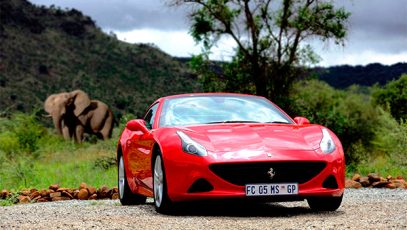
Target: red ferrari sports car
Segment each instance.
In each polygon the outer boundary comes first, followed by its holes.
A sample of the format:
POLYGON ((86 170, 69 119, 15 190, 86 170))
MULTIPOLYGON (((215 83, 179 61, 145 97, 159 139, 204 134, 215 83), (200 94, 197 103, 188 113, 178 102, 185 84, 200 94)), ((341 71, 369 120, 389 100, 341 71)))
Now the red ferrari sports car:
POLYGON ((145 203, 147 197, 153 197, 157 212, 168 212, 176 202, 209 199, 263 199, 267 201, 293 201, 306 199, 311 209, 318 210, 335 210, 340 206, 344 192, 345 164, 343 150, 340 141, 332 131, 320 125, 312 124, 304 117, 291 118, 277 106, 263 97, 249 95, 220 93, 176 95, 160 98, 151 105, 143 119, 132 120, 128 122, 120 137, 117 148, 118 170, 118 184, 121 204, 126 205, 145 203))

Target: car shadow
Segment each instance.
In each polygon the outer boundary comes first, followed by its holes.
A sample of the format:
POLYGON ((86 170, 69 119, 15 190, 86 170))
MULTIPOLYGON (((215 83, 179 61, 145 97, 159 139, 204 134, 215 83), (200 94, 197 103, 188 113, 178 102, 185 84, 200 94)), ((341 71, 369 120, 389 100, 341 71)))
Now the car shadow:
POLYGON ((345 211, 323 212, 317 212, 310 209, 306 204, 298 203, 298 205, 286 205, 289 203, 274 203, 252 202, 239 202, 227 201, 209 202, 197 202, 179 203, 166 215, 175 216, 216 216, 239 217, 288 217, 315 214, 327 216, 336 216, 343 215, 345 211))

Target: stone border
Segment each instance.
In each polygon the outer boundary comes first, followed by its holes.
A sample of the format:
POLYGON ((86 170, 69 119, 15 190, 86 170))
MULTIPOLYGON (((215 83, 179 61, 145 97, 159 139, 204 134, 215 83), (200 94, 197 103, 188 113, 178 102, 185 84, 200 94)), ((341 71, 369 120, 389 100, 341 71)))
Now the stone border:
POLYGON ((102 186, 97 189, 95 187, 89 186, 85 183, 81 183, 79 188, 65 188, 61 187, 57 184, 50 185, 48 189, 44 189, 40 190, 34 188, 30 189, 23 190, 19 192, 13 193, 5 189, 1 191, 0 195, 0 199, 8 199, 14 196, 17 198, 13 202, 17 204, 24 204, 38 202, 45 202, 77 199, 82 200, 112 199, 119 199, 118 187, 109 188, 106 186, 102 186))
POLYGON ((380 176, 379 174, 374 173, 370 173, 366 176, 362 176, 359 174, 354 174, 352 178, 350 179, 346 179, 345 183, 345 187, 348 188, 354 188, 358 189, 363 187, 368 188, 380 188, 397 189, 395 188, 403 189, 407 189, 407 183, 403 177, 402 176, 398 176, 394 178, 390 175, 385 178, 380 176))

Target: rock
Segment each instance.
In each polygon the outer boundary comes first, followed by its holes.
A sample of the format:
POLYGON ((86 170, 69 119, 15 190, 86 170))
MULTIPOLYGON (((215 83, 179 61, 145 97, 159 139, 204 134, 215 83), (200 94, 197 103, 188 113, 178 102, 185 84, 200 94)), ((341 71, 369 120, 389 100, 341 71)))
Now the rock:
POLYGON ((79 190, 83 189, 87 189, 88 187, 89 186, 85 183, 83 181, 80 185, 79 190))
POLYGON ((359 189, 357 188, 362 188, 362 186, 359 182, 352 180, 346 179, 345 183, 345 187, 348 188, 354 188, 359 189))
POLYGON ((35 197, 31 199, 32 201, 37 202, 37 200, 41 198, 41 196, 36 196, 38 197, 35 197))
POLYGON ((45 198, 40 198, 35 201, 37 202, 45 202, 49 201, 45 198))
POLYGON ((32 189, 30 189, 30 193, 32 194, 36 192, 38 192, 38 190, 34 188, 32 189))
POLYGON ((70 200, 70 198, 68 197, 54 197, 53 196, 52 201, 57 201, 70 200))
POLYGON ((50 189, 56 191, 60 188, 59 185, 60 184, 52 184, 54 185, 50 185, 49 188, 50 189))
POLYGON ((78 194, 78 199, 83 200, 87 200, 89 196, 88 190, 86 189, 81 189, 78 194))
POLYGON ((31 202, 31 200, 29 196, 19 195, 17 199, 18 199, 18 203, 22 204, 26 204, 31 202))
POLYGON ((359 182, 359 181, 361 177, 361 175, 356 173, 356 174, 353 175, 352 180, 355 181, 359 182))
POLYGON ((8 190, 4 189, 1 191, 0 198, 0 199, 4 199, 10 196, 10 192, 8 190))
POLYGON ((66 191, 62 191, 62 196, 67 197, 71 198, 69 199, 74 199, 73 195, 72 195, 66 191))
POLYGON ((61 192, 66 191, 69 189, 67 188, 59 188, 58 187, 57 192, 61 192))
POLYGON ((386 186, 386 185, 390 183, 391 182, 385 181, 376 181, 378 182, 373 182, 372 185, 374 188, 382 188, 386 186))
POLYGON ((52 198, 57 197, 61 197, 62 193, 60 192, 54 192, 52 193, 51 193, 48 195, 52 198))
POLYGON ((401 176, 400 175, 395 178, 398 180, 406 180, 401 176))
POLYGON ((33 199, 37 197, 41 197, 40 193, 38 191, 34 191, 32 194, 31 192, 30 199, 33 199))
POLYGON ((119 193, 113 193, 111 199, 119 199, 119 193))
POLYGON ((112 190, 113 195, 115 193, 119 193, 119 191, 117 187, 113 187, 112 190))
POLYGON ((107 186, 103 185, 102 187, 98 189, 97 194, 99 199, 110 198, 111 194, 110 196, 111 191, 107 186))
POLYGON ((390 183, 387 184, 383 187, 390 189, 395 189, 396 188, 395 184, 394 184, 390 182, 390 183))
POLYGON ((369 180, 371 183, 375 182, 380 181, 380 178, 378 174, 374 173, 369 173, 368 176, 369 180))
POLYGON ((44 190, 42 190, 39 192, 42 197, 46 197, 50 194, 48 190, 42 189, 44 190))
POLYGON ((370 184, 369 178, 367 177, 361 177, 359 181, 360 184, 364 187, 368 187, 370 184))
POLYGON ((79 190, 74 190, 73 194, 74 198, 78 199, 76 198, 78 198, 79 190))
POLYGON ((30 196, 30 191, 28 190, 22 190, 20 193, 20 195, 26 196, 30 196))
POLYGON ((393 180, 392 182, 396 187, 397 188, 403 188, 401 189, 407 188, 406 184, 405 186, 405 181, 403 180, 395 179, 397 180, 393 180))
POLYGON ((89 200, 96 200, 97 198, 97 194, 95 194, 91 195, 88 199, 89 200))
POLYGON ((87 190, 88 188, 89 195, 91 195, 96 194, 97 191, 95 187, 88 187, 87 190))
POLYGON ((389 181, 393 179, 394 178, 390 175, 389 175, 385 178, 389 181))

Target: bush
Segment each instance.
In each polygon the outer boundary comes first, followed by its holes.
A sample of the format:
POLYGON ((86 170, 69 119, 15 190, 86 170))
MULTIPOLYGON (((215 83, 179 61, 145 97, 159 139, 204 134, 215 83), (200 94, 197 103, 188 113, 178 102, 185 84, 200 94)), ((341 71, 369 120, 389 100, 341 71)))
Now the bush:
POLYGON ((407 120, 407 74, 404 74, 397 80, 390 82, 382 88, 377 89, 373 94, 374 101, 378 104, 383 106, 391 112, 392 116, 398 120, 402 119, 407 120))
POLYGON ((295 114, 307 117, 313 123, 317 123, 326 126, 336 133, 341 141, 344 148, 347 164, 358 164, 363 159, 367 158, 371 149, 371 140, 375 137, 376 133, 375 129, 379 125, 380 109, 371 105, 370 100, 368 96, 357 93, 357 87, 351 88, 346 91, 336 90, 331 87, 326 83, 315 80, 297 82, 294 86, 290 96, 292 102, 291 107, 295 114))
POLYGON ((37 122, 34 114, 30 115, 19 113, 13 115, 10 119, 0 118, 0 133, 1 131, 0 140, 0 151, 6 152, 6 155, 10 157, 16 154, 26 153, 31 154, 35 152, 38 148, 38 142, 47 132, 45 128, 37 122))

